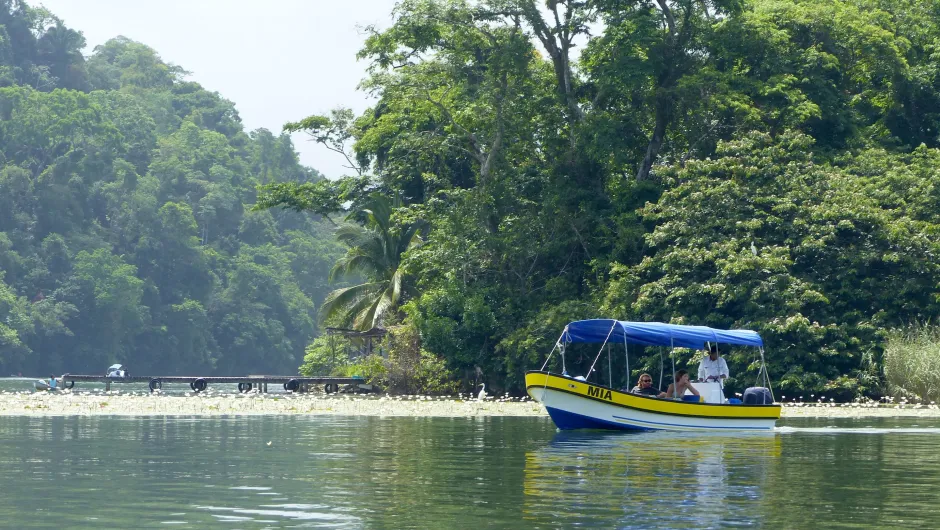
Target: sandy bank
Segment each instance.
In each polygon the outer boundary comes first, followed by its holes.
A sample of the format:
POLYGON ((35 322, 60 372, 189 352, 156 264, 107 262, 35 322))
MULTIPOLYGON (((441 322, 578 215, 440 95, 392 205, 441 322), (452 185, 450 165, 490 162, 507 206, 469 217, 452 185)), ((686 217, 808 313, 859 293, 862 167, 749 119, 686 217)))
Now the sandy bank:
MULTIPOLYGON (((0 416, 121 415, 125 416, 170 415, 287 415, 292 414, 439 417, 496 416, 546 416, 544 409, 532 400, 491 400, 483 401, 413 396, 401 397, 382 397, 270 394, 250 394, 156 395, 119 393, 94 393, 0 392, 0 416)), ((940 417, 940 405, 816 404, 786 404, 783 409, 783 418, 940 417)))
POLYGON ((878 417, 911 417, 940 418, 940 406, 934 405, 883 405, 873 404, 785 404, 782 413, 783 418, 855 418, 878 417))
POLYGON ((481 401, 422 397, 375 397, 275 394, 240 394, 166 395, 111 393, 72 393, 22 392, 18 393, 0 393, 0 416, 122 415, 127 416, 156 415, 245 415, 310 414, 436 417, 496 416, 545 416, 544 408, 530 400, 522 401, 494 400, 481 401))

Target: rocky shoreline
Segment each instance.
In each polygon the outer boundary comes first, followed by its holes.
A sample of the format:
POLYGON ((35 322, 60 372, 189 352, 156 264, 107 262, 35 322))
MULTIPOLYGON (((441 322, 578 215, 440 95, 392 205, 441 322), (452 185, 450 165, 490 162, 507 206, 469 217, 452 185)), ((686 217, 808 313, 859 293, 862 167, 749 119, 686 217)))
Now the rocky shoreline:
MULTIPOLYGON (((308 394, 249 394, 151 395, 146 393, 96 392, 71 393, 67 391, 58 393, 36 392, 0 392, 0 416, 82 416, 97 415, 147 416, 289 415, 294 414, 321 415, 432 417, 505 416, 547 416, 542 406, 529 399, 500 398, 487 400, 444 398, 425 396, 367 396, 308 394)), ((846 404, 824 403, 816 404, 797 403, 783 405, 782 418, 936 417, 940 419, 940 405, 889 405, 873 403, 856 403, 846 404)))

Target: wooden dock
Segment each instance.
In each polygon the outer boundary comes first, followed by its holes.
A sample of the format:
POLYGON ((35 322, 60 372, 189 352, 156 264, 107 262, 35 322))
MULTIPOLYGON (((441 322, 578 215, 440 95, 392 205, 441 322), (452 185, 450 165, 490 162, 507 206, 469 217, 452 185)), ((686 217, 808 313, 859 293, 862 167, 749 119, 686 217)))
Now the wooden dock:
POLYGON ((263 376, 259 375, 214 377, 208 376, 140 376, 118 377, 91 375, 62 374, 61 379, 61 387, 71 389, 78 383, 93 382, 106 384, 106 390, 110 390, 113 383, 147 383, 151 392, 162 389, 163 384, 188 384, 193 391, 198 393, 206 390, 209 384, 236 384, 240 392, 249 392, 255 389, 261 392, 267 392, 269 384, 279 384, 288 392, 308 392, 317 385, 324 385, 324 391, 328 393, 337 392, 342 388, 351 386, 358 391, 371 391, 373 386, 366 384, 364 379, 357 377, 314 377, 292 376, 263 376))

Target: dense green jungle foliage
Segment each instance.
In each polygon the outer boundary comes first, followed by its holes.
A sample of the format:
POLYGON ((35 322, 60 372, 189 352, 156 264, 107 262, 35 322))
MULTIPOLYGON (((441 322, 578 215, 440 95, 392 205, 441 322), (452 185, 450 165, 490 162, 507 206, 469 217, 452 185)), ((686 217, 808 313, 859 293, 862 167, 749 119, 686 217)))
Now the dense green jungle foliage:
POLYGON ((83 57, 84 38, 50 13, 17 0, 0 0, 0 373, 102 373, 113 362, 125 363, 133 373, 295 373, 307 344, 317 333, 316 308, 330 289, 327 273, 343 252, 330 223, 291 212, 250 212, 258 185, 282 181, 315 182, 323 177, 300 164, 289 137, 264 130, 245 132, 232 103, 188 80, 181 68, 164 63, 153 49, 120 36, 95 49, 91 57, 83 57))
MULTIPOLYGON (((339 181, 268 184, 258 200, 260 212, 276 206, 328 215, 349 214, 362 230, 361 244, 352 239, 343 270, 358 271, 365 282, 355 296, 331 295, 330 322, 367 328, 376 323, 413 327, 420 332, 420 350, 441 357, 464 385, 483 379, 490 389, 521 392, 525 369, 538 368, 567 321, 598 317, 751 328, 765 337, 770 375, 785 394, 802 390, 843 398, 884 389, 883 340, 890 329, 938 318, 940 203, 940 0, 482 0, 403 0, 395 7, 393 24, 370 32, 359 57, 371 65, 363 85, 378 101, 360 116, 343 109, 286 125, 347 156, 353 174, 339 181), (387 224, 378 223, 367 213, 399 200, 387 224), (427 227, 417 242, 401 243, 419 221, 427 227)), ((736 388, 752 385, 756 375, 753 352, 727 350, 736 388)), ((631 380, 644 368, 659 373, 659 351, 638 351, 631 380)), ((569 351, 568 370, 583 373, 597 350, 569 351)), ((613 385, 624 384, 622 354, 612 361, 613 385)), ((694 352, 682 352, 677 367, 694 364, 694 352)))

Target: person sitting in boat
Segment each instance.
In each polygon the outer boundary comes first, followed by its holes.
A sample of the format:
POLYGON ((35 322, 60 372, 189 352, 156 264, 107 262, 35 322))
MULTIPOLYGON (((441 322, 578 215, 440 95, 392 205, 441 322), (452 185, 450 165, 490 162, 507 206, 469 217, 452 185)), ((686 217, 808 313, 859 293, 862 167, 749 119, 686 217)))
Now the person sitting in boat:
POLYGON ((687 390, 696 396, 700 396, 699 392, 694 388, 689 379, 688 371, 683 369, 676 372, 674 383, 669 385, 667 391, 659 394, 658 397, 662 398, 667 397, 677 399, 682 399, 686 391, 687 390))
POLYGON ((661 393, 652 386, 652 379, 649 374, 643 373, 639 377, 637 386, 632 389, 630 393, 652 396, 657 396, 661 393))
POLYGON ((124 378, 128 376, 127 370, 120 364, 115 364, 110 366, 107 370, 106 377, 117 378, 124 378))
POLYGON ((701 360, 698 370, 698 379, 701 381, 722 381, 730 376, 726 361, 720 356, 717 346, 713 344, 710 348, 709 355, 701 360))
POLYGON ((49 388, 49 390, 56 390, 57 386, 57 381, 55 375, 50 375, 49 388))

